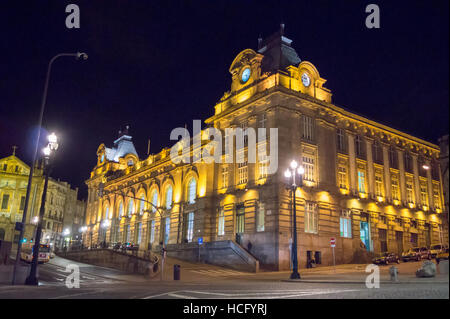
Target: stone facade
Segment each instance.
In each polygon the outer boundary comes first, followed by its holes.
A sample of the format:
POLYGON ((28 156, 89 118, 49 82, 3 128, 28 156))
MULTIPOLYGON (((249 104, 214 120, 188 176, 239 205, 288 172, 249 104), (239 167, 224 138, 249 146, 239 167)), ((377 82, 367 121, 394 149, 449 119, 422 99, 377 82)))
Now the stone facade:
MULTIPOLYGON (((331 236, 336 238, 336 263, 351 263, 363 251, 377 253, 384 251, 401 252, 412 246, 426 246, 448 240, 448 230, 442 226, 443 194, 438 158, 440 151, 438 146, 355 114, 331 103, 331 91, 324 87, 325 82, 314 65, 300 59, 282 30, 259 44, 258 51, 247 49, 238 54, 231 65, 231 88, 215 106, 215 114, 205 121, 206 125, 220 130, 225 137, 226 128, 266 128, 266 139, 258 141, 257 146, 275 153, 269 142, 275 135, 269 128, 277 128, 277 149, 278 170, 268 174, 268 163, 258 157, 254 163, 248 160, 248 143, 244 141, 244 163, 175 163, 171 160, 169 147, 141 159, 130 144, 131 138, 127 131, 121 132, 112 149, 101 144, 97 152, 97 164, 86 183, 89 189, 86 218, 87 231, 84 240, 89 246, 105 242, 131 242, 139 244, 139 250, 159 249, 161 243, 181 246, 185 243, 195 243, 200 237, 204 242, 235 241, 259 260, 259 268, 282 270, 290 269, 292 228, 292 201, 283 172, 294 158, 304 166, 303 184, 296 192, 299 266, 305 268, 309 259, 315 259, 318 265, 332 265, 331 236), (104 193, 99 193, 100 185, 104 185, 104 193), (129 150, 116 156, 123 149, 129 150)), ((195 133, 189 146, 190 156, 196 157, 208 145, 207 141, 195 144, 195 133)), ((185 148, 184 141, 174 147, 185 148)))
MULTIPOLYGON (((19 236, 19 232, 14 230, 16 222, 21 222, 22 218, 30 168, 14 154, 8 157, 0 159, 0 240, 17 243, 19 236)), ((78 193, 78 189, 72 189, 70 185, 66 182, 49 178, 43 223, 41 243, 50 243, 56 247, 61 248, 63 244, 62 238, 63 224, 71 227, 73 223, 72 215, 81 213, 77 209, 77 203, 82 201, 77 200, 78 193)), ((42 167, 36 167, 34 171, 26 223, 25 228, 24 237, 27 241, 32 240, 35 236, 35 230, 41 204, 44 180, 42 167)), ((84 215, 78 217, 79 224, 84 215)))

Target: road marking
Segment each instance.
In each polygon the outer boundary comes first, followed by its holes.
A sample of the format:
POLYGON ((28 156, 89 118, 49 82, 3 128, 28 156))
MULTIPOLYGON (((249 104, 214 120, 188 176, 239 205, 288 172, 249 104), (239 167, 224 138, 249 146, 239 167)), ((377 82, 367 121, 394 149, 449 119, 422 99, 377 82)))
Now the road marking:
POLYGON ((68 297, 70 298, 71 297, 85 295, 97 293, 101 293, 105 291, 106 290, 102 290, 98 291, 86 292, 82 293, 72 294, 60 296, 49 298, 50 299, 60 299, 68 297))
POLYGON ((195 297, 183 295, 171 293, 169 293, 168 296, 173 297, 179 298, 182 299, 197 299, 199 298, 195 297))
POLYGON ((142 299, 148 299, 155 298, 161 296, 166 295, 170 293, 176 293, 181 291, 174 291, 172 292, 168 292, 160 294, 147 296, 148 297, 142 297, 142 299))

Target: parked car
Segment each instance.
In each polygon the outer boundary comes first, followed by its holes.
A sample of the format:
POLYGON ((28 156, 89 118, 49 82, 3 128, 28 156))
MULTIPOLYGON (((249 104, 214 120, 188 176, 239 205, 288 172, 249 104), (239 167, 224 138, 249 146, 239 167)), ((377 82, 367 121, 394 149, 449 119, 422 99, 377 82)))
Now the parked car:
POLYGON ((437 254, 441 252, 443 250, 443 246, 440 244, 435 244, 437 245, 432 245, 430 248, 430 253, 432 258, 436 258, 437 254))
POLYGON ((436 258, 436 262, 438 263, 442 260, 448 260, 449 258, 449 248, 447 247, 442 250, 442 251, 437 254, 436 258))
POLYGON ((421 259, 427 259, 431 260, 432 259, 431 256, 430 250, 426 247, 421 247, 419 251, 421 256, 421 259))
POLYGON ((372 262, 375 264, 386 264, 386 265, 390 263, 398 263, 400 262, 400 258, 394 253, 384 252, 386 253, 383 253, 379 256, 373 259, 372 262))
POLYGON ((412 260, 418 261, 421 259, 420 248, 415 247, 417 248, 412 248, 407 251, 402 253, 402 261, 405 262, 412 260))

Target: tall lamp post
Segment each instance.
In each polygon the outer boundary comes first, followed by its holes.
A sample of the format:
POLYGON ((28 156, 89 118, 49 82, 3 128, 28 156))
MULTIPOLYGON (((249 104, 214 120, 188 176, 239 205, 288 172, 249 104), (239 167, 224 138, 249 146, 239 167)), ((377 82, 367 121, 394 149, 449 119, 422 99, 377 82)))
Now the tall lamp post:
POLYGON ((37 224, 35 243, 33 249, 33 257, 31 265, 30 273, 25 282, 26 285, 38 285, 37 270, 40 243, 42 231, 42 227, 43 219, 45 211, 45 206, 49 175, 51 170, 51 164, 50 157, 51 153, 56 151, 58 147, 57 139, 56 135, 53 133, 47 137, 49 142, 43 151, 44 155, 44 169, 45 179, 44 186, 40 208, 39 214, 38 225, 37 224))
POLYGON ((290 168, 285 171, 285 176, 288 180, 289 189, 291 190, 292 194, 293 223, 293 234, 292 257, 293 269, 289 279, 300 279, 300 275, 298 271, 297 245, 297 231, 296 208, 296 195, 295 195, 297 187, 301 187, 302 186, 304 170, 303 166, 299 165, 294 159, 290 164, 290 168), (299 178, 299 185, 296 184, 296 174, 299 178))
POLYGON ((52 65, 54 61, 60 57, 65 57, 69 56, 74 57, 78 60, 81 59, 86 60, 89 56, 85 53, 76 52, 78 53, 61 53, 56 55, 50 60, 47 71, 43 95, 41 105, 40 113, 38 123, 38 131, 37 135, 35 148, 32 161, 30 167, 30 172, 29 172, 27 188, 24 206, 20 232, 17 250, 12 279, 12 285, 15 285, 16 271, 19 263, 23 238, 26 221, 27 212, 31 190, 32 180, 35 162, 36 162, 39 148, 40 130, 42 125, 43 115, 46 103, 48 87, 51 71, 52 65))

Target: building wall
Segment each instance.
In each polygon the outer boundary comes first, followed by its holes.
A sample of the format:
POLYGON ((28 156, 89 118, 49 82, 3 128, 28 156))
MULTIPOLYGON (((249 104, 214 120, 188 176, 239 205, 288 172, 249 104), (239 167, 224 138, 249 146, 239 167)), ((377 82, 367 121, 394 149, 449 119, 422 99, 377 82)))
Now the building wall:
MULTIPOLYGON (((87 231, 84 236, 85 243, 95 245, 104 240, 112 242, 137 241, 136 223, 143 223, 140 249, 157 249, 164 238, 165 220, 170 216, 170 233, 168 244, 181 244, 186 238, 188 212, 194 212, 193 243, 200 237, 205 241, 235 240, 259 260, 261 268, 285 270, 290 268, 290 249, 292 234, 292 201, 283 172, 294 158, 305 167, 302 186, 296 192, 299 267, 306 267, 308 251, 314 259, 320 254, 322 266, 332 264, 331 236, 337 239, 335 251, 337 263, 354 262, 357 255, 366 250, 366 255, 388 250, 399 253, 412 246, 423 246, 441 242, 446 229, 440 232, 443 208, 442 186, 438 160, 440 151, 437 146, 347 111, 331 103, 331 92, 322 85, 327 81, 320 77, 316 67, 306 61, 277 72, 262 72, 263 55, 247 48, 238 55, 230 68, 232 79, 231 90, 225 93, 215 107, 215 115, 205 121, 207 125, 221 131, 224 138, 226 128, 277 128, 278 169, 272 174, 261 174, 261 161, 240 165, 236 163, 187 163, 175 164, 170 161, 169 148, 140 160, 136 154, 126 154, 118 160, 104 160, 106 147, 102 143, 97 152, 98 162, 86 183, 89 189, 86 217, 87 231), (146 202, 143 214, 139 213, 139 198, 151 201, 153 190, 157 190, 160 213, 152 212, 152 207, 146 202), (191 177, 197 179, 196 204, 187 204, 187 186, 191 177), (165 209, 165 192, 167 185, 173 185, 173 208, 165 209), (120 202, 125 213, 132 197, 134 197, 131 217, 119 216, 120 202), (239 78, 245 68, 251 68, 252 76, 244 84, 239 78), (150 243, 150 222, 155 221, 155 241, 150 243), (348 222, 349 233, 341 234, 342 219, 348 222), (243 212, 243 234, 238 234, 240 221, 239 212, 243 212), (300 78, 307 73, 312 83, 306 86, 300 78), (104 193, 99 195, 100 183, 104 184, 104 193), (108 220, 105 229, 100 229, 104 220, 108 220), (259 224, 261 211, 265 222, 259 224), (118 224, 118 237, 114 235, 118 224)), ((200 146, 189 147, 190 156, 205 148, 205 143, 200 146)), ((266 146, 270 144, 271 131, 267 131, 266 146)), ((248 154, 250 144, 245 144, 243 154, 248 154)))

